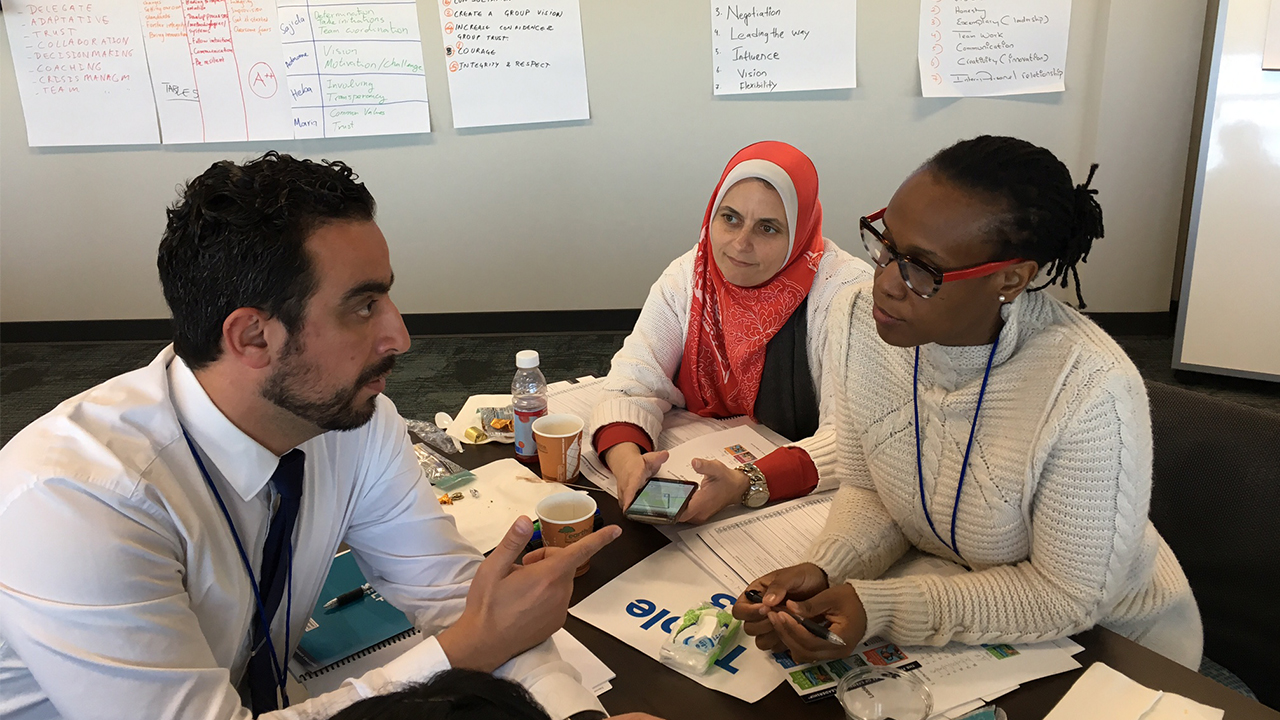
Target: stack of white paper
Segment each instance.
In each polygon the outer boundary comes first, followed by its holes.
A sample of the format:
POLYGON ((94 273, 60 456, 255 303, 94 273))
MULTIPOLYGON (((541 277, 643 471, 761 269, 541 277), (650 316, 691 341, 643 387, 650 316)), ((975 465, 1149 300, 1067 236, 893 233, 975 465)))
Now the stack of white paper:
POLYGON ((1225 715, 1223 710, 1206 706, 1178 695, 1149 689, 1102 663, 1095 663, 1083 674, 1049 714, 1045 720, 1071 720, 1088 717, 1105 717, 1117 720, 1219 720, 1225 715))

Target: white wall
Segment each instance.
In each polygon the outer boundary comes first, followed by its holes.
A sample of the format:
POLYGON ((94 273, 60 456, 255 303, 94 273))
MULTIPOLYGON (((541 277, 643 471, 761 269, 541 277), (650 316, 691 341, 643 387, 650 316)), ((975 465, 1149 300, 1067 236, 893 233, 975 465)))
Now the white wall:
POLYGON ((1053 149, 1081 180, 1094 158, 1103 164, 1097 179, 1109 231, 1083 270, 1086 301, 1096 311, 1165 311, 1168 307, 1205 0, 1074 0, 1066 94, 989 99, 921 99, 915 56, 918 4, 910 0, 862 0, 859 10, 859 89, 714 99, 710 92, 709 5, 705 0, 581 0, 592 119, 586 122, 483 130, 452 130, 437 14, 432 3, 420 2, 434 134, 417 136, 226 145, 71 149, 28 149, 7 38, 0 39, 0 319, 7 321, 166 317, 155 274, 155 249, 174 187, 220 158, 246 158, 270 147, 312 157, 345 160, 358 170, 378 200, 399 281, 394 296, 404 313, 637 307, 664 265, 694 243, 705 204, 723 165, 736 149, 759 139, 788 140, 811 155, 820 171, 828 237, 854 250, 858 216, 883 206, 901 179, 929 155, 956 140, 982 133, 1015 134, 1053 149))
POLYGON ((1280 265, 1280 71, 1262 71, 1264 42, 1269 11, 1280 12, 1280 4, 1259 0, 1222 0, 1213 73, 1206 105, 1203 136, 1191 230, 1174 367, 1280 380, 1280 294, 1277 290, 1276 268, 1280 265))

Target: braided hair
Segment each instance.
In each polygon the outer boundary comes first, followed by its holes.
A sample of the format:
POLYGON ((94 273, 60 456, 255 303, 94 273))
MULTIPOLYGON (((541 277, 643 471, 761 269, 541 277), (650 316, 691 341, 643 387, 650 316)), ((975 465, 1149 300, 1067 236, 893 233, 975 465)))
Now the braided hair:
POLYGON ((1093 163, 1084 184, 1073 185, 1069 169, 1048 150, 1017 138, 985 135, 960 142, 938 153, 923 165, 956 186, 983 194, 994 200, 1004 212, 993 220, 993 237, 999 246, 997 260, 1019 258, 1034 260, 1049 276, 1049 280, 1032 291, 1057 284, 1066 289, 1069 275, 1074 282, 1080 310, 1086 307, 1081 293, 1077 265, 1086 261, 1093 242, 1104 234, 1102 210, 1096 199, 1097 190, 1089 188, 1098 165, 1093 163))

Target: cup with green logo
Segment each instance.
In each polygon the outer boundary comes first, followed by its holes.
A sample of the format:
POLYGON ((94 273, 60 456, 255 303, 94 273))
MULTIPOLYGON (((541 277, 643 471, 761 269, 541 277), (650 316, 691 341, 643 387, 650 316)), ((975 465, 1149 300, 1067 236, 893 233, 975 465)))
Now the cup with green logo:
MULTIPOLYGON (((584 492, 568 491, 547 496, 536 505, 536 513, 539 519, 544 546, 562 548, 580 540, 591 534, 594 528, 594 517, 597 506, 595 500, 584 492)), ((589 567, 589 560, 577 569, 575 577, 580 576, 586 572, 589 567)))

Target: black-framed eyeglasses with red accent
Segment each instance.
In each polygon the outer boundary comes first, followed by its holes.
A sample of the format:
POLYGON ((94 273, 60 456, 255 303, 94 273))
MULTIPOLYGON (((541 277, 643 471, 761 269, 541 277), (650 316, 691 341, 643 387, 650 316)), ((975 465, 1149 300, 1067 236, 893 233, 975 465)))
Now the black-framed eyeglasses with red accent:
POLYGON ((937 293, 943 283, 987 276, 1024 260, 1016 259, 990 262, 968 268, 951 271, 941 271, 918 259, 898 253, 874 223, 882 221, 887 208, 883 208, 875 213, 860 218, 860 233, 863 244, 874 263, 882 269, 896 261, 902 279, 913 292, 923 298, 928 298, 937 293))

